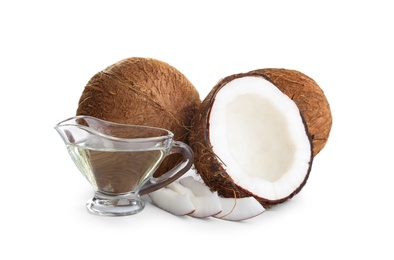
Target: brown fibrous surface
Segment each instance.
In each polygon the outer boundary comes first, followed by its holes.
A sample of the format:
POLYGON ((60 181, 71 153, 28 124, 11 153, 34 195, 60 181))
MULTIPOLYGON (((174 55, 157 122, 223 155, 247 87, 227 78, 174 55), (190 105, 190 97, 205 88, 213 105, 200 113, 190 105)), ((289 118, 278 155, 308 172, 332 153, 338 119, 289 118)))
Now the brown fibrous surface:
MULTIPOLYGON (((199 106, 201 102, 198 91, 192 84, 182 73, 172 66, 167 63, 151 58, 132 57, 120 61, 95 74, 87 83, 81 95, 76 113, 78 115, 87 115, 113 122, 127 124, 153 126, 167 129, 173 132, 175 140, 182 141, 187 143, 191 125, 191 120, 199 106)), ((156 176, 160 175, 175 165, 175 161, 180 160, 174 156, 169 156, 173 159, 167 159, 155 174, 156 176)))

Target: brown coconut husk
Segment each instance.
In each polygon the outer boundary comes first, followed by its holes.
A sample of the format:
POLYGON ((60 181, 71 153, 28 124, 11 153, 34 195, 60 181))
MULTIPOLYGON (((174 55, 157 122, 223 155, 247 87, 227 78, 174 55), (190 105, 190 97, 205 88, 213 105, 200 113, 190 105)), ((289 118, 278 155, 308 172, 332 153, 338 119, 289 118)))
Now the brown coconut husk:
POLYGON ((313 155, 316 156, 325 146, 329 137, 332 125, 332 116, 329 103, 323 91, 313 79, 301 72, 294 70, 275 68, 267 68, 251 71, 251 73, 257 73, 262 75, 271 81, 274 85, 295 102, 306 122, 313 144, 313 155))
MULTIPOLYGON (((76 114, 93 116, 105 120, 118 123, 151 126, 167 129, 174 133, 174 140, 181 141, 187 144, 191 125, 191 120, 199 106, 201 102, 198 91, 186 77, 179 71, 165 62, 148 58, 133 57, 122 60, 108 67, 94 75, 86 85, 80 98, 76 114)), ((156 171, 155 176, 159 176, 174 166, 180 160, 180 155, 171 155, 162 164, 160 168, 156 171)))
MULTIPOLYGON (((313 159, 313 155, 310 161, 309 169, 302 184, 289 195, 288 197, 277 200, 271 200, 259 197, 242 187, 237 185, 231 177, 226 171, 226 162, 223 162, 215 153, 211 144, 209 132, 209 127, 210 113, 217 94, 226 84, 235 79, 247 76, 252 76, 264 78, 266 81, 266 77, 258 73, 249 72, 231 75, 224 78, 217 83, 202 102, 200 107, 195 116, 192 122, 192 128, 189 143, 194 152, 194 163, 197 170, 206 185, 213 191, 217 191, 219 195, 228 198, 238 198, 254 196, 265 208, 269 208, 273 206, 284 202, 296 195, 305 185, 309 176, 313 159)), ((308 131, 305 122, 306 134, 308 134, 308 131)))

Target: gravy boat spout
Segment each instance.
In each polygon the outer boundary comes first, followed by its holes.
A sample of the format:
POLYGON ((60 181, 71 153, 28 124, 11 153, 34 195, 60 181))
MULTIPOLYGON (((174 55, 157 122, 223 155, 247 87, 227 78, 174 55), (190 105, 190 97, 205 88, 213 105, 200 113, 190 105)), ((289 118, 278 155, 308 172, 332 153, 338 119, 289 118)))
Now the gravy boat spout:
POLYGON ((73 117, 63 121, 55 125, 55 129, 60 135, 66 146, 69 145, 78 145, 90 148, 98 148, 98 146, 106 146, 102 143, 111 138, 102 133, 96 126, 101 122, 97 119, 83 116, 79 116, 77 117, 73 117))

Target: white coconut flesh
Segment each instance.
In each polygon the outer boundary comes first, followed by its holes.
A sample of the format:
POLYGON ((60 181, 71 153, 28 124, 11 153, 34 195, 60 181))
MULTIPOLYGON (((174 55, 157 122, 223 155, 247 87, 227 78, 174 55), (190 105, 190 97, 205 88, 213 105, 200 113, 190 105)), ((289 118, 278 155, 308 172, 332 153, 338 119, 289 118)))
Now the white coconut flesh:
POLYGON ((185 193, 183 194, 177 192, 170 188, 164 187, 160 189, 150 193, 149 194, 150 199, 160 208, 175 215, 181 216, 191 214, 195 211, 195 207, 191 201, 189 195, 185 193))
POLYGON ((188 215, 197 218, 213 217, 225 220, 237 221, 244 220, 258 216, 266 210, 254 197, 240 198, 227 198, 219 197, 217 192, 213 192, 203 183, 190 176, 188 177, 184 177, 156 191, 149 193, 149 196, 153 203, 163 210, 178 216, 188 215))
POLYGON ((225 165, 226 171, 237 185, 262 198, 270 200, 276 200, 288 197, 303 183, 310 168, 311 156, 311 144, 303 120, 295 103, 270 82, 260 77, 248 76, 232 80, 220 89, 216 95, 214 102, 211 108, 209 123, 209 136, 211 144, 215 153, 225 165))
POLYGON ((222 207, 222 212, 213 216, 220 219, 236 221, 244 220, 255 217, 261 214, 265 211, 265 208, 253 197, 235 198, 237 199, 231 198, 227 198, 219 197, 220 202, 222 207))
POLYGON ((204 184, 196 180, 191 176, 190 176, 179 179, 179 184, 193 193, 190 197, 192 202, 195 207, 195 211, 189 214, 189 215, 194 217, 201 218, 212 216, 221 213, 222 209, 217 192, 211 192, 208 187, 204 184))

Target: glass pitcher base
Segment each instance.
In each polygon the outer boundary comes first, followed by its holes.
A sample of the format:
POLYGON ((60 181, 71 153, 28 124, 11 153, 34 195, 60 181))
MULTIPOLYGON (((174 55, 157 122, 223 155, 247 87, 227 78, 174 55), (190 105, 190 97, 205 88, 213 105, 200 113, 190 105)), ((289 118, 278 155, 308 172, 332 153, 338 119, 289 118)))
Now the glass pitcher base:
POLYGON ((130 196, 132 195, 118 195, 114 196, 101 194, 98 192, 96 192, 95 196, 87 202, 86 206, 88 211, 93 214, 103 216, 125 216, 132 215, 136 214, 140 212, 144 209, 145 205, 138 195, 130 196))

